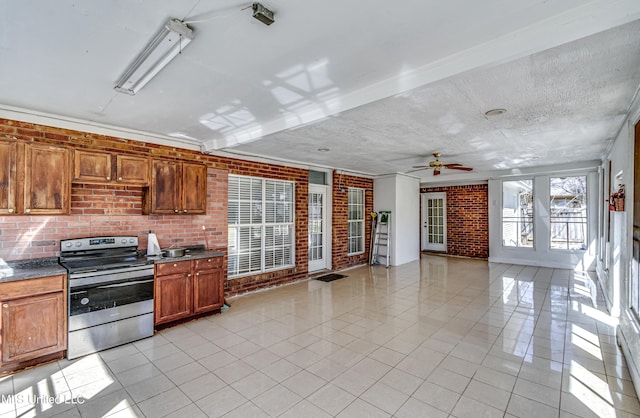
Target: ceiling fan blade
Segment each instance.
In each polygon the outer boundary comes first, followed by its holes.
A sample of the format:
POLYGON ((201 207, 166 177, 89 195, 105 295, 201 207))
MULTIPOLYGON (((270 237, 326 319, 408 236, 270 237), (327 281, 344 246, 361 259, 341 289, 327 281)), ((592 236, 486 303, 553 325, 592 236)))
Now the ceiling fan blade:
POLYGON ((447 168, 451 169, 467 171, 472 171, 473 169, 474 168, 459 166, 452 166, 447 168))
POLYGON ((437 175, 441 174, 440 173, 440 170, 438 169, 434 169, 434 173, 432 174, 437 175))
POLYGON ((445 164, 446 169, 447 168, 450 168, 458 166, 462 166, 462 164, 458 163, 451 163, 449 164, 445 164))
POLYGON ((417 166, 413 166, 412 168, 419 169, 425 169, 432 168, 426 165, 415 165, 417 166))
POLYGON ((410 173, 430 169, 430 167, 426 166, 414 166, 413 169, 410 170, 405 173, 410 173))

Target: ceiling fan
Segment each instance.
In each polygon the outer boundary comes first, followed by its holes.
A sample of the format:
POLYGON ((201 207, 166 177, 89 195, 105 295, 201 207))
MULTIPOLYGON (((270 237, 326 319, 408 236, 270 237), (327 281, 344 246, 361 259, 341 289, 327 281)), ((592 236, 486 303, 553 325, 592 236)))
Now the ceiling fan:
POLYGON ((414 170, 410 171, 418 171, 426 169, 433 169, 433 175, 439 175, 442 169, 453 169, 457 170, 470 171, 474 169, 472 168, 463 166, 462 164, 454 163, 446 163, 439 160, 440 156, 441 156, 440 152, 434 152, 433 155, 435 158, 435 160, 429 162, 424 165, 413 166, 414 170))

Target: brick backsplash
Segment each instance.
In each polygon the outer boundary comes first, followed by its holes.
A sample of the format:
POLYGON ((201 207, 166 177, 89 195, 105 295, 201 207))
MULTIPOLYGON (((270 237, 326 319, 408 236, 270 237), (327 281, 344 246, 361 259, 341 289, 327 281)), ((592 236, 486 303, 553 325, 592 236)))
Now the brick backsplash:
POLYGON ((488 184, 456 186, 422 188, 420 193, 437 192, 445 192, 447 209, 447 254, 452 255, 479 258, 488 258, 489 252, 488 197, 488 184))
POLYGON ((148 231, 153 230, 157 235, 161 246, 205 244, 204 236, 206 232, 209 244, 213 248, 227 247, 226 205, 227 185, 227 173, 221 170, 208 168, 208 189, 207 214, 191 216, 183 215, 141 215, 142 187, 83 184, 72 184, 72 193, 71 216, 10 216, 0 217, 0 257, 6 260, 11 260, 46 257, 54 257, 59 255, 59 241, 63 239, 105 235, 135 235, 139 237, 140 249, 146 249, 148 231))

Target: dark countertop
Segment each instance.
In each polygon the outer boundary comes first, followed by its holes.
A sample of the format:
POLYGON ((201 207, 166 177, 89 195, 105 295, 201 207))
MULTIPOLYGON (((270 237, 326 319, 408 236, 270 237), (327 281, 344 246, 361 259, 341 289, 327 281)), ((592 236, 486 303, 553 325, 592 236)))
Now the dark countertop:
POLYGON ((171 257, 157 256, 147 257, 152 260, 157 264, 161 263, 181 261, 184 261, 192 259, 197 259, 215 257, 219 257, 224 256, 224 252, 220 251, 194 250, 196 251, 189 251, 185 256, 179 257, 171 257))
POLYGON ((21 280, 52 276, 62 274, 67 275, 67 270, 58 264, 58 257, 53 257, 51 258, 46 258, 17 261, 10 261, 5 263, 0 263, 0 283, 21 280))
MULTIPOLYGON (((58 257, 36 259, 2 262, 0 260, 0 283, 21 280, 45 277, 62 274, 67 275, 67 270, 58 264, 58 257)), ((173 257, 153 256, 148 258, 156 263, 162 263, 214 257, 220 257, 226 254, 222 251, 209 251, 199 248, 188 251, 186 255, 182 257, 173 257)))

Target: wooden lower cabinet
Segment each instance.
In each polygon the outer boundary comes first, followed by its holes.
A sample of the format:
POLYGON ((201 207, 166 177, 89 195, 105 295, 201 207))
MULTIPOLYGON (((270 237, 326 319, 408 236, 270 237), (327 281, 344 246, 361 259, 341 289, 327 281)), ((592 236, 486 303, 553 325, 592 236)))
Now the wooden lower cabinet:
POLYGON ((223 257, 212 257, 210 258, 156 264, 154 305, 155 325, 159 325, 194 316, 221 308, 224 303, 224 277, 222 267, 223 257))
POLYGON ((62 357, 66 348, 67 330, 66 326, 67 312, 66 280, 64 275, 0 283, 0 292, 1 298, 0 321, 2 328, 0 335, 0 373, 19 369, 37 363, 39 358, 45 359, 52 356, 62 357))
POLYGON ((221 270, 205 270, 194 273, 193 282, 193 309, 195 314, 211 311, 222 307, 223 303, 223 279, 221 270))
POLYGON ((181 273, 167 276, 157 276, 155 280, 155 292, 154 301, 155 323, 158 324, 170 322, 187 317, 191 315, 192 296, 191 293, 192 287, 190 274, 181 273))

